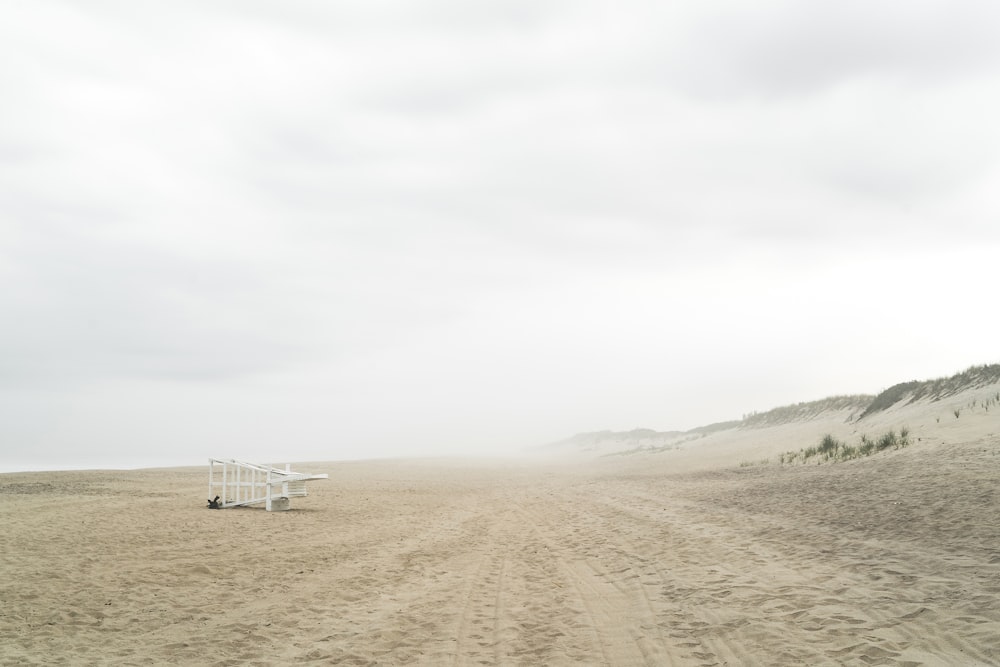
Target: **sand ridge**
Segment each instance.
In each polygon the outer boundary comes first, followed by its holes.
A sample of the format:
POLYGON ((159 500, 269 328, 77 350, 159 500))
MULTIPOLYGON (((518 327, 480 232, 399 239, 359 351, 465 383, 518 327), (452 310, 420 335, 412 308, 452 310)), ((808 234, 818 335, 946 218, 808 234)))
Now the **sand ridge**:
POLYGON ((0 517, 4 524, 0 664, 174 664, 681 665, 886 665, 997 664, 1000 647, 1000 529, 997 525, 1000 440, 987 438, 967 443, 917 445, 864 460, 825 466, 728 468, 672 473, 665 457, 607 460, 585 465, 397 461, 306 465, 301 468, 331 475, 285 513, 252 509, 204 510, 207 469, 0 474, 0 517))

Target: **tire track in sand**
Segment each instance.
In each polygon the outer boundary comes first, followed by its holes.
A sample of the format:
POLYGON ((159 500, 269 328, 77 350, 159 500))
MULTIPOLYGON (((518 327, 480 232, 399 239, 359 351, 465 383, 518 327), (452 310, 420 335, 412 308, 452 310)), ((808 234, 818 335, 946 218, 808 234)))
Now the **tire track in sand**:
POLYGON ((489 522, 488 534, 466 556, 479 560, 475 568, 471 568, 461 594, 461 610, 454 625, 456 634, 455 651, 451 661, 453 665, 476 664, 593 664, 595 643, 589 632, 590 624, 574 604, 548 549, 532 531, 524 529, 524 518, 513 509, 513 502, 507 496, 490 503, 494 513, 489 522))
POLYGON ((647 585, 635 570, 634 555, 607 538, 615 533, 594 529, 595 515, 591 507, 581 507, 582 498, 549 493, 541 504, 538 498, 526 499, 517 509, 525 524, 547 547, 561 578, 572 588, 580 605, 585 609, 589 628, 604 665, 629 664, 664 665, 681 661, 683 656, 664 634, 655 608, 646 589, 647 585), (562 520, 553 521, 531 507, 543 506, 562 520))

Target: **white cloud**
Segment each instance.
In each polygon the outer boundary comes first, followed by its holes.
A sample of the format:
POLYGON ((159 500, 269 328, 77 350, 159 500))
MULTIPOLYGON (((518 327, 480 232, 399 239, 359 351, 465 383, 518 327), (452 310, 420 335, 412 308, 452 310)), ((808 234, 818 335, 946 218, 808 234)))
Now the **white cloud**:
POLYGON ((999 244, 995 187, 998 166, 996 9, 983 3, 674 3, 553 3, 180 3, 159 7, 39 2, 0 9, 0 83, 9 102, 0 106, 0 275, 3 279, 0 391, 14 409, 0 424, 0 440, 25 444, 46 463, 153 459, 165 450, 200 460, 208 447, 278 448, 299 459, 515 447, 589 428, 688 427, 756 409, 994 361, 978 284, 999 244))

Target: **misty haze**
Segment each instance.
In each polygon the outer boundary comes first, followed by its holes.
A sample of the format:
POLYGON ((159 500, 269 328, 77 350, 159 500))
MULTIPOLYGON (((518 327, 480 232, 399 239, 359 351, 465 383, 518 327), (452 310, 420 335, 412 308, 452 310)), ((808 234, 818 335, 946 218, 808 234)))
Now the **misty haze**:
POLYGON ((995 665, 1000 654, 1000 435, 1000 359, 997 352, 996 259, 1000 254, 1000 6, 973 0, 864 3, 598 2, 173 2, 165 6, 45 0, 0 7, 0 398, 1 664, 894 665, 995 665), (220 478, 210 460, 235 462, 220 478))

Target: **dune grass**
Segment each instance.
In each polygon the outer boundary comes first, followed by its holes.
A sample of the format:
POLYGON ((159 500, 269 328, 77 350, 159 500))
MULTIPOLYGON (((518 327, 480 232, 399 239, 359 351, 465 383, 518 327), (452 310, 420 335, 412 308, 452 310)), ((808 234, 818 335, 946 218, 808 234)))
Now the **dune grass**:
POLYGON ((829 434, 825 435, 818 445, 804 448, 797 451, 790 451, 779 455, 779 464, 794 464, 840 462, 866 457, 885 450, 902 448, 910 445, 910 433, 908 428, 902 427, 897 435, 894 429, 873 440, 866 435, 861 435, 858 445, 852 445, 838 440, 829 434))

